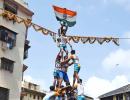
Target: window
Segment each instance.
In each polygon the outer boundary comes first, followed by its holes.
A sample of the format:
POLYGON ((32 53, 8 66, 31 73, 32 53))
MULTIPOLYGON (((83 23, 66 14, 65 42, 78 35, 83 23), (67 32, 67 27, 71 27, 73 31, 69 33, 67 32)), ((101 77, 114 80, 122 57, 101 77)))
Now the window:
POLYGON ((28 50, 30 47, 29 45, 30 41, 26 40, 25 40, 24 51, 24 58, 25 60, 28 56, 28 50))
POLYGON ((0 87, 0 100, 9 100, 9 89, 4 88, 0 87))
POLYGON ((34 90, 38 89, 37 88, 36 84, 35 86, 34 84, 34 90))
POLYGON ((23 100, 24 97, 22 96, 21 95, 20 100, 23 100))
POLYGON ((28 58, 28 50, 25 50, 24 53, 24 59, 28 58))
POLYGON ((39 95, 38 97, 38 100, 40 99, 39 95))
POLYGON ((31 83, 29 83, 28 86, 29 89, 31 89, 31 83))
POLYGON ((33 95, 33 99, 37 98, 35 97, 37 96, 33 95))
POLYGON ((113 96, 111 96, 109 97, 102 98, 99 100, 113 100, 113 96))
POLYGON ((4 2, 4 9, 14 14, 17 14, 17 5, 14 4, 6 0, 4 2))
POLYGON ((116 100, 123 100, 123 94, 120 94, 116 96, 116 100))
MULTIPOLYGON (((12 3, 12 1, 10 0, 11 1, 7 0, 4 0, 4 5, 3 5, 5 10, 10 12, 14 14, 17 14, 17 8, 18 8, 16 4, 12 3)), ((6 15, 2 17, 6 18, 6 20, 12 20, 13 21, 13 25, 16 21, 13 17, 13 19, 9 19, 6 15)))
POLYGON ((12 49, 16 44, 16 35, 18 34, 5 28, 1 26, 0 29, 0 39, 2 42, 2 46, 9 47, 7 48, 12 49))
POLYGON ((126 93, 125 97, 127 97, 124 99, 129 100, 130 100, 130 93, 126 93))
POLYGON ((1 57, 1 69, 3 69, 12 73, 13 71, 14 65, 14 61, 8 59, 3 57, 2 59, 1 57))

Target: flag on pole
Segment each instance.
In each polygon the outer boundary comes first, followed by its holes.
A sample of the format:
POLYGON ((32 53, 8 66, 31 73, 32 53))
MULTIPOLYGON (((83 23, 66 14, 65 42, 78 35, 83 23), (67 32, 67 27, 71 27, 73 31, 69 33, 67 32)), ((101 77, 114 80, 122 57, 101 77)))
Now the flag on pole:
POLYGON ((56 18, 58 21, 62 22, 62 21, 67 23, 68 26, 71 27, 75 25, 76 23, 76 17, 77 13, 74 11, 68 10, 68 9, 55 6, 53 6, 55 12, 56 18))

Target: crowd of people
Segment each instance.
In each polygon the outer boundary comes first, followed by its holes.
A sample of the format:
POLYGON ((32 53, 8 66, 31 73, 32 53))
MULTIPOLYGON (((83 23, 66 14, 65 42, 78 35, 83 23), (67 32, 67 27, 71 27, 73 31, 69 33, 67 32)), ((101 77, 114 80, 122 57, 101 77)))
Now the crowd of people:
POLYGON ((55 66, 53 75, 54 77, 53 85, 51 86, 50 87, 50 91, 44 98, 44 100, 85 100, 83 95, 84 93, 84 91, 82 83, 82 79, 79 78, 79 74, 78 74, 80 70, 81 67, 79 63, 79 59, 77 55, 76 56, 76 52, 72 47, 72 46, 66 36, 67 26, 62 25, 58 32, 58 38, 57 36, 56 41, 57 45, 59 48, 60 49, 58 54, 57 55, 55 62, 55 66), (67 72, 68 69, 72 64, 74 67, 73 79, 73 83, 72 86, 71 86, 67 72), (70 51, 69 53, 67 46, 68 45, 69 45, 71 50, 70 51), (63 86, 63 81, 65 82, 66 86, 63 86))

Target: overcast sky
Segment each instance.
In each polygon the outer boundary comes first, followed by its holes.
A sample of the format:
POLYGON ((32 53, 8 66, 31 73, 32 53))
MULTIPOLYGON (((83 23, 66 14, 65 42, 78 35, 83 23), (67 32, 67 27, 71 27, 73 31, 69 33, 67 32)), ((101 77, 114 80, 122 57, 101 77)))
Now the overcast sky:
MULTIPOLYGON (((66 8, 77 11, 77 24, 73 27, 68 30, 67 34, 70 35, 94 36, 102 36, 125 37, 130 37, 130 0, 27 0, 29 7, 34 13, 33 22, 38 24, 42 26, 55 32, 57 32, 57 30, 60 26, 59 22, 57 22, 52 6, 53 5, 62 6, 60 7, 66 8)), ((81 70, 79 74, 83 80, 85 87, 85 93, 90 96, 96 98, 100 95, 124 85, 128 84, 130 81, 130 77, 129 73, 130 67, 130 40, 120 40, 120 46, 116 46, 113 42, 101 45, 97 43, 93 44, 80 44, 82 43, 76 44, 72 43, 73 47, 76 51, 79 57, 81 66, 81 70)), ((39 32, 37 32, 30 27, 28 34, 28 40, 30 40, 31 47, 29 50, 29 57, 24 63, 29 67, 25 73, 25 80, 32 81, 40 85, 42 89, 47 90, 51 84, 52 86, 54 64, 55 58, 59 50, 54 42, 50 36, 46 36, 39 32)), ((72 81, 73 70, 73 66, 69 69, 68 74, 72 81)))

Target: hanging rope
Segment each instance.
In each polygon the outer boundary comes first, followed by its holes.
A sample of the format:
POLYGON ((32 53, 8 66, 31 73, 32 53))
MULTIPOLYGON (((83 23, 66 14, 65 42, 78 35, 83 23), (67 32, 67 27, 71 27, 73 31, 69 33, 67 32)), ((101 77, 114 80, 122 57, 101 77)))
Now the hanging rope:
MULTIPOLYGON (((25 27, 33 27, 36 32, 40 32, 45 35, 50 35, 53 39, 55 43, 56 41, 56 34, 58 34, 54 32, 40 26, 34 23, 33 23, 31 19, 28 19, 22 18, 12 13, 1 8, 0 7, 1 12, 0 10, 0 16, 2 16, 7 19, 10 20, 12 20, 20 24, 20 23, 24 23, 25 27)), ((67 36, 68 40, 74 42, 74 43, 78 43, 80 42, 84 44, 87 43, 94 44, 96 42, 102 45, 103 43, 107 43, 112 42, 116 45, 119 46, 119 39, 130 39, 130 38, 121 38, 105 37, 92 37, 76 36, 67 36)))

